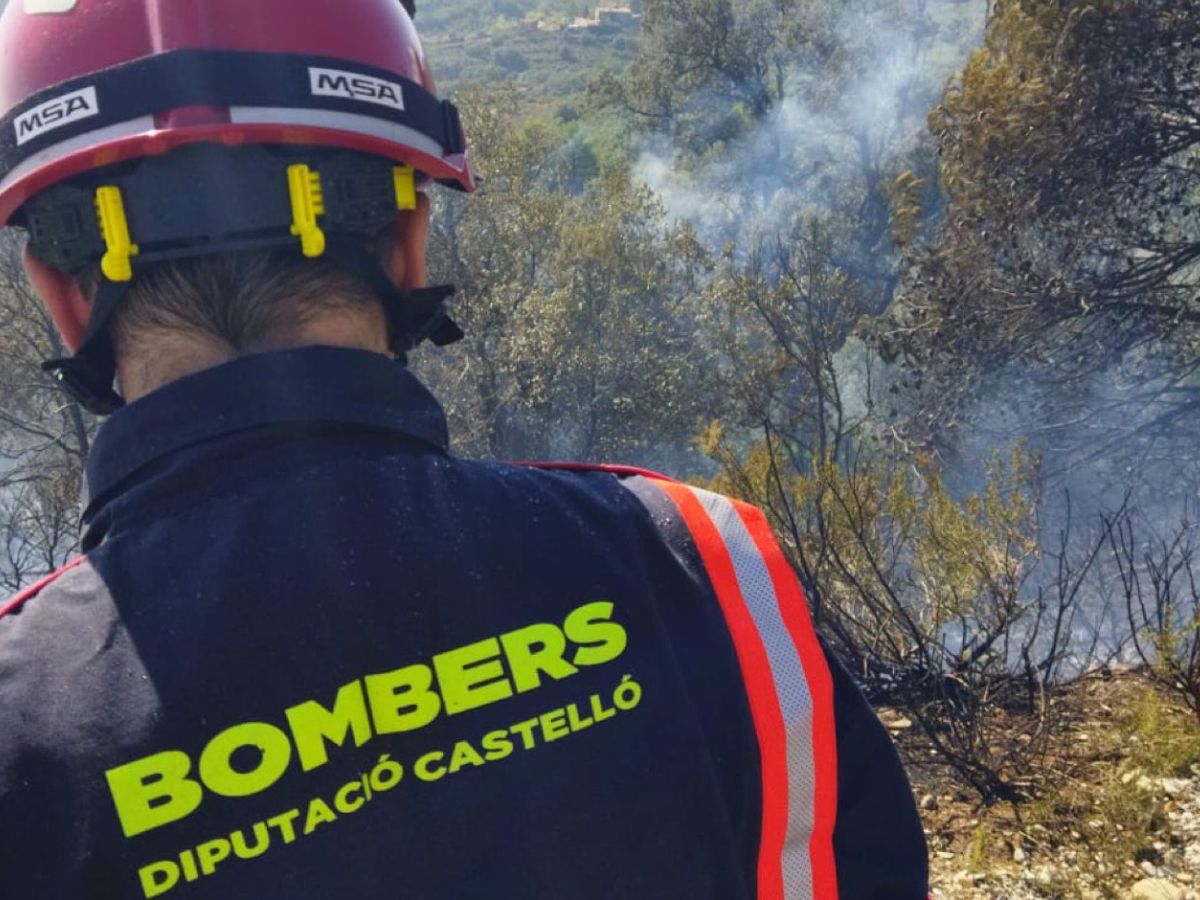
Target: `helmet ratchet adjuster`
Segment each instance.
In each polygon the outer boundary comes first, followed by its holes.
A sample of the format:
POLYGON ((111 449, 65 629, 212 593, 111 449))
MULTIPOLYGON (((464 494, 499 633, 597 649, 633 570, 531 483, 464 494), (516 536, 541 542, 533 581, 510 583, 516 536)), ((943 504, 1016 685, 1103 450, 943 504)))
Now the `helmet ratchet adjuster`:
POLYGON ((55 374, 65 391, 85 409, 107 416, 125 403, 113 388, 116 366, 108 325, 138 270, 158 262, 251 249, 291 248, 308 259, 322 258, 363 279, 382 300, 389 321, 391 346, 399 361, 426 339, 441 347, 461 339, 464 332, 445 314, 445 302, 455 291, 449 286, 406 292, 395 286, 368 244, 388 231, 398 211, 417 208, 416 175, 412 169, 381 158, 343 151, 273 151, 260 147, 225 148, 206 145, 194 145, 77 183, 56 186, 31 200, 23 210, 32 250, 39 259, 78 278, 98 262, 102 273, 85 337, 74 357, 48 361, 43 368, 55 374))

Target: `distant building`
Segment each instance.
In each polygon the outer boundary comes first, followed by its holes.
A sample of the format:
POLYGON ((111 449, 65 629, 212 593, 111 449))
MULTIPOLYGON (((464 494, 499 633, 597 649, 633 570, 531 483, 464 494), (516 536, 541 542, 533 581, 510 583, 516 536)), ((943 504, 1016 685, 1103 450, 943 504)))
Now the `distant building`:
POLYGON ((603 7, 596 9, 594 17, 598 24, 609 25, 620 27, 632 27, 640 18, 628 7, 603 7))
POLYGON ((631 30, 637 27, 640 22, 641 16, 634 13, 630 7, 600 7, 595 10, 591 18, 575 18, 566 28, 570 31, 581 31, 600 28, 606 31, 625 30, 631 30))

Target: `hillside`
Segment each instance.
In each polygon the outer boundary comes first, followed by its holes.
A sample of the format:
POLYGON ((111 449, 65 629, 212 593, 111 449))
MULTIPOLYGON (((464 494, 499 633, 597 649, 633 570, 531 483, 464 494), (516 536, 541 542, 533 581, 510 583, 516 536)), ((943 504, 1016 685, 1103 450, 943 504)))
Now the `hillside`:
POLYGON ((606 67, 624 68, 633 52, 637 34, 637 24, 627 21, 615 26, 567 29, 574 18, 594 16, 594 8, 585 2, 562 0, 488 0, 482 3, 469 3, 464 0, 444 0, 419 7, 417 22, 441 89, 452 94, 473 86, 488 87, 509 84, 538 111, 555 112, 558 104, 565 103, 585 89, 589 80, 606 67))

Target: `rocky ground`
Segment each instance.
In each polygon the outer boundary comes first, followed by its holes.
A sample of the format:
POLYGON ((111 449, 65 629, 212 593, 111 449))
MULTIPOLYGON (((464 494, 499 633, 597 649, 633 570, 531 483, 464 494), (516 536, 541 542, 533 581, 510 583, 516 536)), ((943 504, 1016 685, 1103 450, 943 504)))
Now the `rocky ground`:
POLYGON ((880 711, 905 754, 922 811, 931 852, 933 897, 943 900, 1200 900, 1200 722, 1135 672, 1112 677, 1088 678, 1062 690, 1060 712, 1069 722, 1056 739, 1061 751, 1054 754, 1034 797, 1020 804, 998 803, 986 808, 935 765, 920 763, 930 757, 917 728, 902 715, 880 711))

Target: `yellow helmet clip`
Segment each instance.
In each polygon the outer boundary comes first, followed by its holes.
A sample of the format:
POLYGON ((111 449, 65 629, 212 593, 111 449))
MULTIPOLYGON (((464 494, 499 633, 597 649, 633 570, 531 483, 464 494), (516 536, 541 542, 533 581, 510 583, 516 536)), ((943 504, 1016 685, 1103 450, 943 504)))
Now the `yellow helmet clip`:
POLYGON ((324 254, 326 247, 326 237, 317 220, 325 211, 323 193, 319 173, 313 170, 307 164, 295 164, 288 167, 287 171, 293 218, 291 233, 300 238, 303 256, 316 259, 324 254))
POLYGON ((121 191, 116 186, 103 186, 96 190, 95 203, 102 237, 107 247, 101 261, 101 268, 105 277, 111 282, 129 282, 133 276, 131 258, 140 252, 139 247, 132 242, 121 191))
POLYGON ((407 166, 397 166, 393 170, 397 210, 415 210, 417 206, 417 198, 414 168, 407 166))

